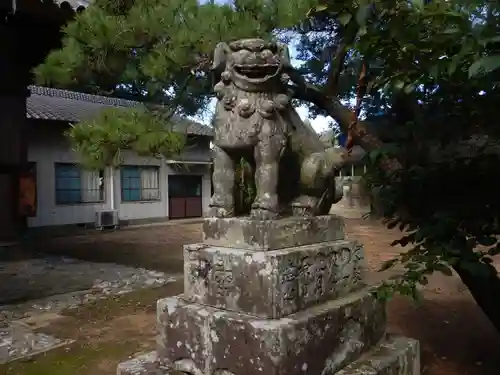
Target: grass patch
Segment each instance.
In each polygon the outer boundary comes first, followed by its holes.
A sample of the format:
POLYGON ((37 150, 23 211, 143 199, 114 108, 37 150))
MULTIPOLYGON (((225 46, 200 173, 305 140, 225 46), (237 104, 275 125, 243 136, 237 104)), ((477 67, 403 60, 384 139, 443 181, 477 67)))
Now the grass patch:
POLYGON ((61 348, 50 351, 31 360, 21 361, 17 361, 6 365, 0 366, 0 374, 5 375, 95 375, 116 374, 116 365, 120 362, 126 360, 130 356, 143 349, 138 342, 129 341, 118 343, 106 343, 94 344, 90 343, 76 344, 66 348, 61 348))
POLYGON ((93 301, 75 308, 63 310, 60 315, 74 318, 79 320, 90 321, 102 320, 105 321, 120 316, 134 313, 138 311, 151 312, 155 312, 157 300, 163 298, 182 292, 182 279, 156 288, 147 288, 135 291, 119 296, 114 296, 107 298, 93 301))
POLYGON ((77 339, 75 343, 65 347, 55 349, 26 360, 18 360, 6 365, 0 365, 0 375, 116 375, 116 367, 118 363, 125 361, 132 355, 154 349, 154 338, 140 331, 139 327, 135 333, 132 326, 130 332, 125 332, 123 326, 115 325, 114 318, 131 316, 141 313, 153 314, 156 310, 156 303, 158 299, 181 293, 183 281, 179 280, 157 288, 149 288, 131 292, 120 296, 115 296, 82 305, 77 308, 64 310, 61 314, 64 318, 45 327, 40 331, 65 339, 77 339))

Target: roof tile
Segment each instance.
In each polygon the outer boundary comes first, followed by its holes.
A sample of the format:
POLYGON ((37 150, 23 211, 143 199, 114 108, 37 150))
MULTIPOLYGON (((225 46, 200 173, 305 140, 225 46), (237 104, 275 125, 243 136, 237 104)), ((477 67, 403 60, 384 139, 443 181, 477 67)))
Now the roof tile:
MULTIPOLYGON (((139 102, 123 99, 96 95, 38 86, 28 86, 32 96, 27 98, 27 117, 32 119, 55 120, 73 122, 77 122, 85 120, 95 116, 104 109, 109 108, 132 108, 142 105, 139 102)), ((176 118, 174 129, 181 132, 187 132, 188 134, 210 136, 214 135, 211 127, 183 118, 176 118)))

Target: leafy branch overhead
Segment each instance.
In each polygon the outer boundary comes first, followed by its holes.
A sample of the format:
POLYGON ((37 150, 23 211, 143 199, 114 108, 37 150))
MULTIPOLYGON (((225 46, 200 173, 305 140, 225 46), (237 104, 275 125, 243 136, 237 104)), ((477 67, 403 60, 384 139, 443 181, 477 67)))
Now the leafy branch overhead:
POLYGON ((393 243, 411 249, 387 265, 403 264, 404 276, 390 282, 378 291, 383 295, 394 290, 414 295, 432 272, 457 273, 499 331, 500 324, 500 280, 492 263, 498 251, 497 237, 500 233, 500 202, 497 198, 500 185, 500 109, 500 6, 497 2, 473 0, 446 1, 358 0, 352 1, 276 0, 237 0, 225 5, 212 2, 201 4, 196 0, 97 0, 66 27, 62 49, 51 53, 44 64, 36 69, 38 82, 104 94, 112 94, 154 104, 166 111, 151 111, 149 104, 144 111, 105 114, 91 122, 75 126, 71 133, 76 148, 95 162, 114 163, 120 149, 128 147, 157 155, 179 152, 184 142, 165 125, 170 114, 190 115, 203 111, 212 98, 210 66, 212 52, 217 42, 249 37, 279 38, 286 42, 293 39, 296 56, 303 63, 287 69, 294 98, 308 105, 314 113, 328 115, 337 122, 342 131, 368 152, 369 173, 364 177, 372 190, 374 204, 389 226, 401 229, 403 237, 393 243), (362 106, 363 119, 353 119, 352 108, 342 104, 342 99, 350 99, 357 94, 362 106), (362 66, 367 69, 363 80, 364 90, 357 90, 362 66))
MULTIPOLYGON (((34 70, 38 83, 106 95, 111 94, 162 106, 166 112, 182 115, 191 115, 202 112, 206 108, 212 97, 212 84, 209 72, 213 49, 219 41, 247 37, 270 37, 272 31, 278 28, 291 26, 299 21, 315 2, 310 0, 295 1, 291 3, 284 0, 270 2, 241 0, 235 2, 234 6, 217 4, 210 2, 202 5, 196 0, 179 0, 167 1, 155 0, 119 1, 97 0, 85 11, 77 15, 75 21, 67 25, 64 30, 63 48, 50 53, 45 63, 34 70)), ((94 165, 117 158, 109 156, 110 150, 117 150, 124 145, 124 138, 116 137, 116 123, 111 116, 101 116, 90 124, 76 124, 72 131, 76 149, 83 153, 85 159, 94 165), (106 142, 92 145, 97 134, 106 138, 106 142), (106 159, 96 159, 98 155, 106 156, 106 159), (95 130, 98 123, 99 131, 95 130)), ((137 136, 145 143, 144 125, 128 123, 126 132, 137 136)), ((168 140, 161 147, 162 153, 177 152, 177 144, 170 150, 172 136, 167 134, 170 130, 166 127, 160 139, 168 140)), ((158 153, 157 137, 151 137, 151 153, 158 153)), ((142 112, 141 116, 126 115, 128 120, 143 119, 146 114, 142 112)), ((159 134, 161 126, 156 125, 154 134, 159 134)), ((148 123, 158 117, 153 116, 148 123)))
MULTIPOLYGON (((500 75, 499 5, 491 2, 460 2, 432 1, 425 4, 421 2, 368 2, 362 7, 347 9, 345 4, 331 3, 315 12, 315 27, 323 31, 334 18, 338 21, 337 30, 344 30, 344 38, 324 38, 317 47, 318 54, 330 48, 344 49, 343 42, 351 46, 350 52, 368 66, 370 83, 369 95, 365 98, 366 121, 359 121, 352 130, 359 143, 371 152, 367 161, 373 166, 366 178, 372 187, 376 204, 390 228, 399 228, 405 235, 392 245, 411 248, 386 264, 382 268, 391 268, 400 263, 403 273, 384 283, 378 292, 381 297, 389 297, 394 290, 415 296, 418 284, 427 284, 429 275, 436 271, 451 275, 456 272, 468 287, 478 303, 496 327, 500 331, 500 306, 496 301, 500 295, 500 282, 493 260, 499 252, 498 236, 500 232, 500 203, 495 192, 500 188, 499 109, 500 92, 498 86, 500 75), (350 24, 358 24, 355 38, 347 31, 350 24)), ((322 69, 322 74, 311 74, 319 85, 332 79, 332 75, 338 74, 335 80, 349 79, 349 65, 357 60, 347 57, 343 71, 322 69)), ((310 54, 310 39, 308 34, 303 40, 302 50, 310 54)))
MULTIPOLYGON (((459 12, 445 2, 434 2, 424 7, 417 3, 413 6, 401 1, 331 2, 327 5, 317 4, 315 0, 275 1, 238 0, 232 6, 209 3, 201 5, 195 0, 183 1, 140 0, 134 2, 99 0, 66 27, 63 48, 50 54, 45 63, 36 69, 36 75, 40 84, 50 84, 105 94, 116 94, 150 102, 160 103, 182 114, 191 115, 205 109, 211 98, 210 58, 215 45, 218 41, 246 37, 270 37, 274 30, 292 30, 302 36, 304 48, 299 45, 299 56, 308 60, 301 70, 314 73, 307 87, 294 86, 297 98, 313 103, 320 111, 333 117, 345 131, 352 119, 349 110, 338 103, 338 98, 349 96, 358 73, 361 54, 369 62, 371 75, 375 78, 369 83, 372 91, 379 89, 412 91, 421 79, 422 70, 438 74, 443 70, 457 72, 457 60, 462 66, 469 65, 472 73, 495 69, 493 56, 486 56, 471 66, 478 42, 485 43, 484 39, 479 40, 473 35, 464 35, 465 41, 456 38, 456 32, 470 27, 466 12, 459 12), (437 60, 448 51, 452 51, 444 61, 437 60), (415 63, 417 56, 422 59, 415 63)), ((358 143, 368 150, 380 148, 381 143, 367 137, 358 137, 358 143)), ((360 123, 359 132, 366 131, 360 123)))
POLYGON ((174 124, 170 125, 171 120, 159 113, 139 107, 140 108, 120 109, 111 108, 104 110, 95 118, 72 126, 67 133, 75 149, 83 158, 83 164, 90 168, 99 168, 105 165, 119 165, 121 161, 121 150, 130 149, 143 156, 168 157, 178 155, 184 148, 186 141, 185 134, 179 131, 175 131, 174 124))

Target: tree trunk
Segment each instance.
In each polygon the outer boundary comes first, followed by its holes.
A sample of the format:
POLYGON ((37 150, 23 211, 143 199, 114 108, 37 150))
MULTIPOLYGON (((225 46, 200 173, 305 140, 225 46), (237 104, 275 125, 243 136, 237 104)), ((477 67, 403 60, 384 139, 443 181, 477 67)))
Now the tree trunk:
POLYGON ((463 267, 459 263, 453 267, 469 290, 475 301, 500 334, 500 279, 497 270, 492 265, 487 265, 488 269, 488 273, 485 275, 478 275, 463 267))
MULTIPOLYGON (((336 121, 344 134, 350 133, 353 138, 355 143, 368 152, 381 148, 384 144, 378 137, 370 133, 367 127, 367 123, 359 120, 356 124, 352 124, 352 111, 349 107, 342 104, 336 97, 332 97, 327 95, 305 81, 303 77, 291 67, 286 71, 290 75, 291 79, 297 86, 290 88, 294 98, 312 103, 327 112, 330 117, 336 121)), ((382 157, 380 161, 380 166, 388 173, 399 170, 403 167, 400 162, 393 158, 382 157)))

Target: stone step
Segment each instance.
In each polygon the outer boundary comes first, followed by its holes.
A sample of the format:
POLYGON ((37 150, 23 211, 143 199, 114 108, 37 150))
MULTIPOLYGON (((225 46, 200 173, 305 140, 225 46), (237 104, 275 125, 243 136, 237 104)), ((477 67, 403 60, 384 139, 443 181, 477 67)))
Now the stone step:
POLYGON ((333 215, 310 217, 289 217, 276 220, 268 220, 264 221, 238 217, 232 218, 205 218, 203 224, 203 243, 215 246, 260 251, 276 250, 285 248, 340 240, 344 239, 344 223, 341 217, 333 215))
MULTIPOLYGON (((420 353, 419 344, 417 340, 395 335, 388 335, 383 341, 374 347, 355 361, 336 372, 332 373, 327 362, 327 364, 320 375, 383 375, 387 374, 396 375, 420 375, 420 353)), ((138 356, 128 361, 119 364, 118 368, 117 375, 171 375, 173 371, 161 365, 157 359, 157 351, 138 356)), ((179 367, 188 367, 185 360, 183 363, 179 363, 179 367)), ((199 375, 194 368, 191 375, 199 375)), ((304 368, 308 367, 307 363, 304 368)))
POLYGON ((357 241, 339 240, 334 241, 270 251, 253 251, 212 246, 201 244, 184 246, 184 299, 190 302, 199 303, 219 308, 267 318, 280 318, 334 298, 339 298, 364 287, 363 280, 364 259, 363 248, 357 241))
POLYGON ((401 336, 389 335, 382 342, 360 358, 337 372, 332 373, 327 370, 321 375, 384 375, 388 374, 393 375, 420 375, 421 370, 420 365, 420 352, 419 341, 401 336))
POLYGON ((157 352, 153 351, 148 353, 139 355, 127 361, 123 362, 118 365, 117 371, 117 375, 164 375, 168 374, 168 369, 162 367, 157 360, 157 352))
POLYGON ((345 297, 325 303, 280 319, 264 319, 199 304, 191 304, 178 297, 166 298, 158 301, 158 323, 159 327, 158 350, 159 360, 168 367, 183 372, 211 375, 218 371, 224 370, 239 375, 271 374, 276 375, 320 375, 326 366, 340 368, 353 361, 383 338, 386 327, 386 317, 384 304, 374 298, 368 288, 345 297))

